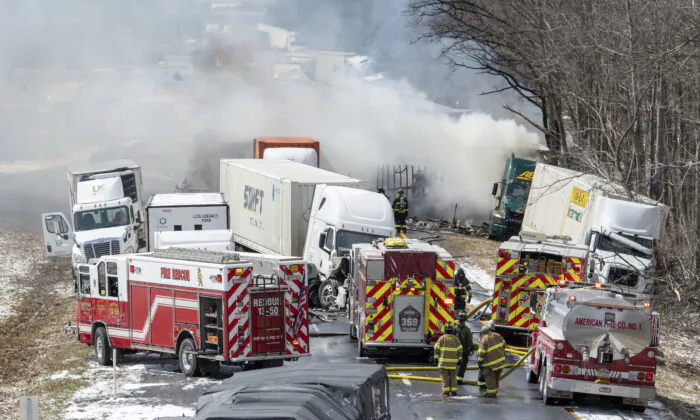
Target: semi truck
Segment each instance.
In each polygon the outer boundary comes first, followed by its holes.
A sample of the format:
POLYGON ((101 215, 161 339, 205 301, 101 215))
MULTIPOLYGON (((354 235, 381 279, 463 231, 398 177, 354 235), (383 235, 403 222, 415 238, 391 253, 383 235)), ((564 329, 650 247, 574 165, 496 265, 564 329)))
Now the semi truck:
POLYGON ((221 193, 173 193, 171 194, 156 194, 151 197, 146 205, 147 247, 149 251, 154 251, 155 234, 159 232, 177 232, 223 230, 229 229, 229 216, 228 205, 221 193))
POLYGON ((588 274, 589 281, 618 286, 620 292, 639 295, 645 297, 652 293, 653 281, 647 273, 651 265, 655 244, 662 236, 664 224, 669 207, 645 196, 628 197, 624 188, 600 177, 537 162, 521 229, 548 235, 569 236, 573 243, 586 245, 589 249, 588 274))
POLYGON ((72 255, 73 265, 106 255, 125 254, 136 252, 147 243, 143 219, 144 214, 141 167, 130 160, 114 160, 87 164, 82 166, 68 167, 67 172, 71 218, 67 218, 63 212, 44 213, 41 220, 47 256, 57 256, 72 255))
POLYGON ((176 355, 182 373, 188 376, 214 373, 221 363, 262 367, 281 366, 284 361, 309 356, 308 309, 306 294, 306 263, 301 259, 266 256, 250 259, 234 253, 228 253, 171 248, 154 252, 129 255, 105 256, 77 266, 77 277, 75 325, 65 325, 64 334, 94 347, 96 361, 101 365, 109 365, 113 348, 123 352, 144 351, 176 355))
POLYGON ((392 236, 395 231, 393 211, 390 203, 383 195, 362 189, 359 180, 295 162, 284 160, 222 159, 220 169, 220 190, 229 204, 230 218, 234 241, 237 247, 265 254, 300 256, 310 263, 313 271, 310 287, 311 304, 325 308, 345 306, 345 281, 348 272, 350 251, 354 243, 369 243, 376 239, 392 236))
POLYGON ((270 137, 268 138, 255 138, 253 142, 253 154, 255 159, 287 160, 296 161, 308 165, 320 168, 320 143, 316 140, 309 138, 281 137, 270 137))
POLYGON ((491 213, 489 228, 489 239, 498 240, 505 240, 515 235, 520 231, 534 173, 536 162, 511 156, 506 161, 503 179, 493 184, 492 194, 497 201, 495 209, 491 213))
POLYGON ((571 286, 547 288, 544 299, 545 303, 537 331, 532 333, 532 345, 535 349, 528 360, 526 370, 527 382, 539 384, 539 394, 545 404, 552 404, 561 399, 571 400, 583 396, 615 400, 640 412, 644 411, 650 400, 654 399, 658 345, 658 320, 647 305, 634 305, 618 294, 589 285, 571 286))
POLYGON ((392 237, 370 243, 354 244, 351 256, 351 274, 349 284, 349 309, 347 313, 350 321, 350 338, 357 340, 358 355, 362 357, 409 349, 430 351, 435 342, 441 336, 445 322, 454 323, 454 279, 453 275, 455 262, 451 255, 441 247, 417 240, 392 237))

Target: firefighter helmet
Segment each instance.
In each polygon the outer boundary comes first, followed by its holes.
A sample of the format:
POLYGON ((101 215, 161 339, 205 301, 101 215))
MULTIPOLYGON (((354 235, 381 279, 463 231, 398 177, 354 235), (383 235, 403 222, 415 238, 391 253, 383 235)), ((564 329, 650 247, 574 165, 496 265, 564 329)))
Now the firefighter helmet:
POLYGON ((455 331, 454 326, 452 323, 448 322, 444 324, 444 333, 447 334, 454 334, 455 331))
POLYGON ((462 321, 466 321, 467 319, 467 314, 464 312, 459 312, 457 316, 457 320, 462 321))
POLYGON ((397 194, 400 196, 404 194, 404 190, 403 188, 399 188, 397 191, 397 194))
POLYGON ((384 186, 377 186, 377 193, 384 193, 385 191, 383 187, 384 186))

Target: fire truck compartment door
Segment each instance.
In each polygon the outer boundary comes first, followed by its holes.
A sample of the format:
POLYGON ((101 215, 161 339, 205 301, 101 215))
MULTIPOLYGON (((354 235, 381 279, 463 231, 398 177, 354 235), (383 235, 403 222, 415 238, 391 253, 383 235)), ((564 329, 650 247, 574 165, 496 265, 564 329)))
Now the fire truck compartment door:
POLYGON ((45 250, 47 256, 57 257, 58 256, 68 256, 72 254, 73 238, 74 236, 73 231, 67 218, 63 213, 58 212, 56 213, 45 213, 41 215, 45 250))
POLYGON ((284 305, 284 291, 276 290, 271 291, 257 292, 251 293, 250 297, 252 304, 252 310, 250 315, 251 325, 252 355, 278 354, 286 352, 285 340, 284 305))
POLYGON ((424 331, 424 312, 425 296, 418 296, 396 295, 394 299, 393 339, 397 342, 404 342, 419 343, 425 340, 424 331))

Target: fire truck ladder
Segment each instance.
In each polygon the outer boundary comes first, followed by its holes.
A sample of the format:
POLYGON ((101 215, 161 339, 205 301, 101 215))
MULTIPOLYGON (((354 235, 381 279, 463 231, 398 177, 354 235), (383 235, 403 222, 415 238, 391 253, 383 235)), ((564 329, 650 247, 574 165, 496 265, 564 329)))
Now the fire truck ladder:
POLYGON ((168 249, 160 249, 154 251, 153 256, 163 258, 190 261, 222 264, 233 263, 237 263, 242 261, 238 254, 219 251, 211 251, 195 250, 183 248, 170 248, 168 249))

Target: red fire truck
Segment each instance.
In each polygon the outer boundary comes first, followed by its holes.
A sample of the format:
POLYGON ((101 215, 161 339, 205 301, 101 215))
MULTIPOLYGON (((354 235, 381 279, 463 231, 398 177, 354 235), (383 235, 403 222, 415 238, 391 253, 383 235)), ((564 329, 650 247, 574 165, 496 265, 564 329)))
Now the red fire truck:
POLYGON ((497 268, 494 286, 492 309, 492 318, 495 322, 497 329, 504 333, 527 333, 535 329, 538 321, 538 312, 531 310, 531 300, 536 301, 538 310, 542 308, 544 291, 549 287, 570 282, 580 282, 585 280, 586 260, 589 250, 584 246, 577 246, 557 239, 561 238, 534 233, 521 232, 519 236, 515 236, 501 245, 498 250, 497 268))
POLYGON ((369 244, 355 244, 352 249, 348 312, 351 338, 357 339, 359 356, 402 348, 429 349, 441 335, 445 322, 454 322, 454 259, 441 248, 415 239, 388 238, 369 244))
POLYGON ((67 333, 77 335, 80 341, 94 346, 97 361, 103 365, 110 364, 112 347, 124 352, 143 351, 177 355, 182 372, 189 376, 210 373, 216 370, 220 362, 230 364, 252 364, 258 367, 281 365, 284 361, 309 355, 308 322, 308 304, 306 279, 307 265, 301 258, 258 255, 254 258, 231 252, 200 251, 172 248, 143 254, 104 256, 87 264, 78 264, 76 325, 69 327, 67 333))
POLYGON ((647 402, 655 397, 655 379, 658 336, 658 320, 648 304, 635 305, 620 295, 608 290, 600 290, 598 285, 593 286, 569 283, 566 287, 551 287, 545 293, 545 305, 537 332, 532 333, 535 350, 530 357, 526 371, 528 383, 539 383, 540 395, 545 404, 551 404, 558 399, 571 399, 583 394, 615 399, 637 411, 644 412, 647 402))

